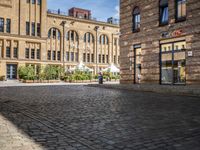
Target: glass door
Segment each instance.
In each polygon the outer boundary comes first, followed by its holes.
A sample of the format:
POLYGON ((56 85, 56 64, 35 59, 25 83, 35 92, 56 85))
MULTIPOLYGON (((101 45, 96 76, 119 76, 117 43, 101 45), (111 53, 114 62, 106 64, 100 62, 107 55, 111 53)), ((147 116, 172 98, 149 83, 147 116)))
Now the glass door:
POLYGON ((134 69, 135 67, 134 72, 134 80, 136 84, 139 84, 141 81, 141 46, 140 45, 136 45, 135 47, 134 45, 134 60, 135 58, 134 65, 134 69))
POLYGON ((16 79, 17 77, 17 65, 15 64, 7 64, 7 79, 16 79))

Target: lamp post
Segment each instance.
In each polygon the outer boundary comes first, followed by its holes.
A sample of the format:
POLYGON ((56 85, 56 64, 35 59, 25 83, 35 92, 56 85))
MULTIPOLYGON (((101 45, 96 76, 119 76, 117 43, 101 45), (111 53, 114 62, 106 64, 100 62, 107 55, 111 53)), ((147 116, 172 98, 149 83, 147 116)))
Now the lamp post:
POLYGON ((63 57, 63 66, 65 69, 65 29, 66 21, 62 21, 61 26, 62 24, 63 30, 63 55, 62 53, 63 57))
POLYGON ((97 26, 95 27, 96 35, 96 65, 95 74, 97 74, 98 70, 98 43, 99 39, 98 38, 98 34, 99 26, 97 26))

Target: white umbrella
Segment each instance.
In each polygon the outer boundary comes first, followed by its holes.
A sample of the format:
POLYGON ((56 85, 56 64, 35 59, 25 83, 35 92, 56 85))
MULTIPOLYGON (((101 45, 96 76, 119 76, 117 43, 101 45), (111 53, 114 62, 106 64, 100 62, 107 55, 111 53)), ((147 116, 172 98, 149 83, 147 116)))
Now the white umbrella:
POLYGON ((80 70, 81 71, 86 71, 93 72, 94 70, 84 65, 83 62, 80 62, 78 65, 73 68, 70 69, 70 71, 80 70))
POLYGON ((119 73, 120 72, 120 68, 119 70, 114 64, 112 64, 107 68, 103 69, 104 72, 119 73))

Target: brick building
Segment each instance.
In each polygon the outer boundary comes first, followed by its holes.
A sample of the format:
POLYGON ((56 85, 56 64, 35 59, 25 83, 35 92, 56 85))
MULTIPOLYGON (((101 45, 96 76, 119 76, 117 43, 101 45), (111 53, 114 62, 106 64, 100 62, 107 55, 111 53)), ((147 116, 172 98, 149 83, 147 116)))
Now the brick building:
POLYGON ((187 85, 200 84, 200 11, 200 0, 125 0, 121 0, 120 8, 121 12, 120 16, 121 20, 120 26, 121 26, 120 48, 121 68, 121 83, 126 84, 139 84, 141 83, 179 85, 187 85))
POLYGON ((91 19, 91 12, 87 10, 73 8, 69 11, 78 15, 67 14, 66 12, 47 10, 47 4, 46 0, 0 0, 0 77, 5 76, 9 79, 14 79, 18 77, 17 70, 20 66, 30 65, 34 66, 36 70, 46 65, 64 65, 66 69, 72 68, 82 61, 87 67, 93 68, 95 74, 96 73, 113 63, 118 66, 119 54, 119 48, 118 44, 119 34, 119 26, 105 22, 96 21, 91 19), (83 17, 79 16, 83 15, 83 17))

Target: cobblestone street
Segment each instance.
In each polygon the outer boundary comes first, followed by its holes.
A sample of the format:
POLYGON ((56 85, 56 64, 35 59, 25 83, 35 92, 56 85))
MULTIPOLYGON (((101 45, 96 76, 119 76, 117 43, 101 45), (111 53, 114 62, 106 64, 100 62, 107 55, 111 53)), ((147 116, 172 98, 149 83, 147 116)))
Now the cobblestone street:
POLYGON ((165 94, 159 94, 147 92, 133 92, 122 90, 105 89, 96 87, 90 87, 83 85, 27 87, 4 87, 0 88, 0 150, 30 150, 34 149, 39 150, 128 150, 200 150, 200 97, 172 96, 165 94))

